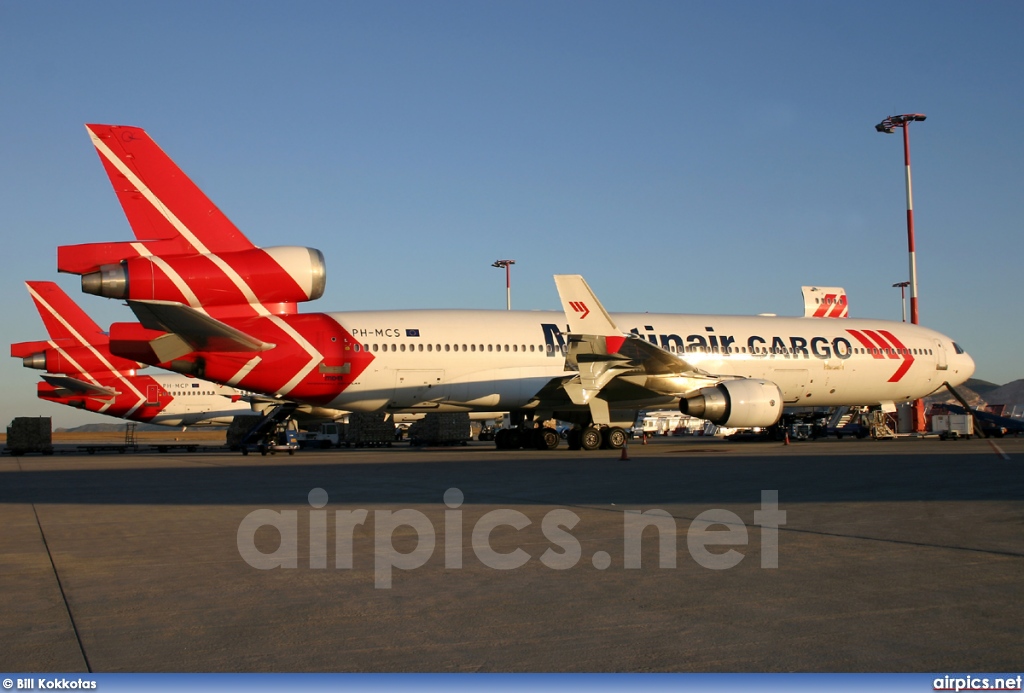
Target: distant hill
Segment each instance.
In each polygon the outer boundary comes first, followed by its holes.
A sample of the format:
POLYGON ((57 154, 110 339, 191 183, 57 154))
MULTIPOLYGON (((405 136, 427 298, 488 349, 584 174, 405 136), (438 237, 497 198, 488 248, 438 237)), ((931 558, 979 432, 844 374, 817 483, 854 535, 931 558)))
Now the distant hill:
POLYGON ((998 389, 1002 386, 991 382, 973 378, 969 378, 963 385, 980 395, 985 396, 991 391, 998 389))
MULTIPOLYGON (((956 390, 967 402, 972 407, 983 406, 988 402, 983 396, 973 389, 965 384, 957 387, 956 390)), ((936 403, 946 403, 959 405, 958 400, 951 394, 947 388, 943 387, 934 394, 929 396, 924 399, 926 406, 936 403)))
POLYGON ((985 393, 984 397, 987 403, 992 404, 1011 404, 1024 403, 1024 379, 1019 379, 1012 382, 985 393))
MULTIPOLYGON (((72 428, 55 428, 53 432, 95 433, 124 432, 126 426, 129 422, 119 423, 87 424, 72 428)), ((181 427, 172 427, 153 424, 146 424, 138 423, 135 430, 138 432, 167 431, 175 430, 181 427)), ((203 428, 211 429, 218 428, 227 428, 225 427, 216 427, 204 426, 203 428)))

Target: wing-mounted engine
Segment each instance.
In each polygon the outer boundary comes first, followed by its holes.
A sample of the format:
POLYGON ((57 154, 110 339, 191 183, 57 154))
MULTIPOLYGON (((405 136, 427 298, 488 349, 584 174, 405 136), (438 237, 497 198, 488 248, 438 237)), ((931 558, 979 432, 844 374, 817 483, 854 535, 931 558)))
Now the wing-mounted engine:
POLYGON ((775 424, 782 417, 783 401, 781 390, 774 382, 756 379, 739 379, 722 381, 712 387, 703 388, 688 394, 680 400, 680 411, 684 414, 708 420, 717 425, 739 428, 754 427, 767 427, 775 424))

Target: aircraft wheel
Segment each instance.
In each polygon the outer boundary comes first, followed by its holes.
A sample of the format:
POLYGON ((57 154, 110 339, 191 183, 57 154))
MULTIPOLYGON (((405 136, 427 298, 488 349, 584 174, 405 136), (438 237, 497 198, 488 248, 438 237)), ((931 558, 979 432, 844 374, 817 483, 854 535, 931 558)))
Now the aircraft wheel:
POLYGON ((626 443, 626 434, 623 428, 616 427, 603 430, 603 438, 608 448, 617 450, 623 448, 626 443))
POLYGON ((577 450, 581 449, 581 441, 582 431, 578 429, 574 428, 569 430, 566 435, 569 450, 577 450))
POLYGON ((534 442, 537 449, 542 450, 553 450, 558 447, 560 440, 558 432, 551 428, 535 429, 534 436, 534 442))
POLYGON ((603 437, 600 429, 594 426, 590 426, 582 431, 581 441, 581 445, 583 449, 590 451, 599 449, 601 446, 603 441, 603 437))
POLYGON ((494 439, 496 449, 504 450, 511 449, 510 441, 509 440, 511 433, 509 429, 501 429, 496 432, 494 439))

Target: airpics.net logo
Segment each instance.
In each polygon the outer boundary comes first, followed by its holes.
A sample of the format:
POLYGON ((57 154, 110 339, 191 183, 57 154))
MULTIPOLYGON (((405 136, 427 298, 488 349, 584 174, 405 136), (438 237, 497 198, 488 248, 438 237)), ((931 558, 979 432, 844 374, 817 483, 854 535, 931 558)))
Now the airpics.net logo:
MULTIPOLYGON (((439 533, 427 515, 418 510, 406 508, 395 511, 374 509, 372 523, 374 584, 377 589, 391 589, 394 569, 409 571, 422 567, 435 554, 439 533), (396 534, 403 548, 410 542, 409 528, 417 536, 412 550, 400 551, 395 546, 396 534)), ((238 553, 251 567, 262 570, 299 568, 299 511, 260 509, 250 512, 240 523, 236 534, 238 553), (277 548, 268 552, 260 550, 257 533, 266 538, 265 527, 277 531, 277 548)), ((748 526, 738 514, 721 508, 707 510, 694 517, 685 532, 687 549, 693 562, 709 570, 724 570, 737 566, 746 556, 734 547, 749 546, 748 526)), ((625 569, 641 569, 643 532, 651 526, 656 530, 658 568, 677 568, 678 518, 660 509, 622 511, 622 564, 625 569)), ((471 546, 474 557, 483 565, 494 570, 511 570, 523 567, 535 557, 518 545, 512 550, 504 541, 499 552, 491 544, 496 529, 507 539, 509 527, 520 532, 534 523, 525 513, 504 507, 483 513, 471 526, 471 546)), ((583 556, 582 544, 572 532, 582 520, 576 512, 565 508, 548 510, 539 523, 543 536, 550 544, 537 559, 552 571, 576 568, 583 556)), ((445 491, 442 536, 445 569, 463 569, 464 549, 464 493, 456 487, 445 491)), ((778 509, 778 490, 761 490, 761 508, 753 512, 753 523, 760 527, 760 568, 778 568, 778 529, 786 523, 786 512, 778 509)), ((308 493, 309 569, 326 569, 328 564, 328 492, 316 487, 308 493)), ((334 568, 352 570, 356 535, 366 536, 367 509, 333 510, 335 535, 334 568)), ((591 554, 591 565, 601 571, 612 566, 612 554, 602 550, 591 554)))

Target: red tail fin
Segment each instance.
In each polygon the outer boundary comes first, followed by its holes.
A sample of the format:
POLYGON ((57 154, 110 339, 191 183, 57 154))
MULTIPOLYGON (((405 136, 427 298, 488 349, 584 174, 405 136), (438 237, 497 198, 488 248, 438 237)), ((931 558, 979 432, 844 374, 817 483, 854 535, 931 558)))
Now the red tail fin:
POLYGON ((87 125, 87 129, 136 237, 135 241, 58 246, 58 270, 81 275, 83 292, 119 299, 178 302, 219 317, 297 313, 297 303, 314 300, 323 293, 327 273, 322 254, 315 249, 289 246, 264 249, 254 246, 140 128, 110 125, 87 125))
POLYGON ((193 251, 202 254, 247 250, 255 247, 140 127, 88 124, 87 130, 137 239, 141 241, 181 239, 186 244, 180 252, 193 251))
POLYGON ((109 336, 54 282, 26 282, 30 294, 51 338, 49 342, 28 343, 21 345, 12 345, 12 356, 30 357, 30 367, 43 369, 47 372, 81 376, 89 380, 105 374, 132 373, 139 366, 138 362, 115 356, 109 351, 109 336), (31 360, 33 353, 37 358, 31 360))
POLYGON ((101 329, 58 285, 52 282, 28 281, 26 285, 49 335, 55 341, 70 340, 69 344, 76 346, 87 344, 106 344, 107 336, 101 329))

